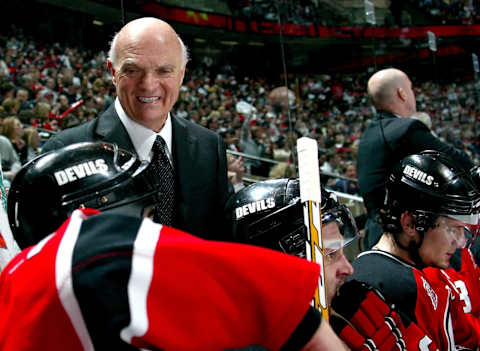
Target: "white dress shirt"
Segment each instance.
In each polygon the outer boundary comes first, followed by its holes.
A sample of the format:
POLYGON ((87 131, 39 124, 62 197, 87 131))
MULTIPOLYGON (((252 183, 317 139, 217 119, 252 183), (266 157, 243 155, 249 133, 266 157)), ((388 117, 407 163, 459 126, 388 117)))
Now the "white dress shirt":
POLYGON ((167 146, 167 153, 170 161, 173 166, 172 147, 172 126, 170 114, 169 112, 163 128, 159 133, 147 128, 128 117, 121 105, 118 96, 115 100, 115 109, 131 140, 140 159, 150 161, 152 157, 152 147, 158 134, 164 139, 167 146))

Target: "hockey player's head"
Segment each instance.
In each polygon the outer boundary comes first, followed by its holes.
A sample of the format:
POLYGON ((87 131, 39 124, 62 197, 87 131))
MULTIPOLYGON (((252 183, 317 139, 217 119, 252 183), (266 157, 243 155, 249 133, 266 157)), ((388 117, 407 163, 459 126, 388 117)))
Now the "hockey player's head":
MULTIPOLYGON (((306 240, 307 236, 304 218, 303 206, 300 200, 299 183, 298 179, 276 179, 255 183, 239 191, 229 200, 227 207, 231 217, 233 236, 240 242, 261 246, 306 258, 306 240)), ((338 203, 334 194, 322 189, 321 215, 323 239, 326 253, 326 274, 329 302, 333 297, 337 290, 347 277, 353 273, 353 269, 344 254, 343 248, 353 242, 357 238, 358 232, 353 216, 348 208, 338 203)))
POLYGON ((401 248, 408 251, 412 259, 419 265, 444 267, 448 266, 451 256, 457 248, 465 247, 471 237, 477 235, 480 206, 480 193, 474 179, 474 174, 471 170, 463 168, 447 155, 434 151, 425 151, 418 154, 407 156, 394 167, 386 183, 386 195, 383 208, 380 212, 380 221, 385 231, 392 234, 396 244, 401 248))
POLYGON ((115 211, 140 217, 157 202, 158 185, 152 181, 157 177, 149 177, 150 168, 148 162, 139 160, 135 154, 118 148, 115 144, 100 142, 86 142, 71 145, 42 155, 29 162, 18 172, 11 185, 8 196, 8 216, 13 235, 21 248, 35 244, 58 228, 76 208, 90 208, 115 211))

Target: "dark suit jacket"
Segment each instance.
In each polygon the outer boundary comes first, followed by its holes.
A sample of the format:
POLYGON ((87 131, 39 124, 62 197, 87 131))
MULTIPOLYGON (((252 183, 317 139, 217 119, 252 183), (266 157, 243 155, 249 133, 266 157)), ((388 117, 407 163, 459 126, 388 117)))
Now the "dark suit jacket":
MULTIPOLYGON (((224 208, 227 200, 232 193, 232 188, 228 184, 225 146, 221 137, 217 134, 203 127, 183 119, 171 115, 172 121, 172 152, 176 175, 177 195, 177 208, 174 226, 195 235, 209 239, 230 240, 230 228, 225 220, 224 208)), ((47 152, 73 143, 85 141, 101 141, 115 143, 120 147, 135 153, 135 149, 125 128, 115 110, 113 103, 100 117, 81 125, 61 132, 50 139, 43 147, 43 152, 47 152)))
POLYGON ((357 169, 360 191, 368 211, 376 211, 382 206, 385 194, 384 186, 386 178, 394 165, 406 156, 426 150, 435 150, 443 152, 451 156, 458 162, 470 170, 474 165, 466 153, 444 143, 430 132, 427 126, 415 119, 409 118, 400 118, 386 111, 378 111, 377 118, 371 122, 361 139, 358 152, 357 169))

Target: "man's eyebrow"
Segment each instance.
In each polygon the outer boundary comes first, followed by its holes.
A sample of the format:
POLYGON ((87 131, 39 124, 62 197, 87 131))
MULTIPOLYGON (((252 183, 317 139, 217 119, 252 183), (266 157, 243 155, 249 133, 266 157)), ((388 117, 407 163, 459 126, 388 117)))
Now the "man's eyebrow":
POLYGON ((121 68, 135 66, 136 68, 137 64, 133 61, 129 61, 127 60, 123 62, 121 66, 121 68))
POLYGON ((160 70, 165 69, 169 70, 173 70, 177 67, 173 64, 168 63, 161 65, 155 68, 158 70, 159 68, 160 70))

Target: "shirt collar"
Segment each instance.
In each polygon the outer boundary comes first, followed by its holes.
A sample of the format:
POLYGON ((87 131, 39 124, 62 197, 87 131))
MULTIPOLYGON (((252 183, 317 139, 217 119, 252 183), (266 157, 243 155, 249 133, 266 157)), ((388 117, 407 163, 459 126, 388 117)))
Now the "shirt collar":
POLYGON ((141 160, 146 160, 150 161, 151 157, 151 150, 157 135, 160 135, 164 140, 167 146, 169 159, 172 161, 172 126, 170 114, 169 112, 163 128, 159 133, 147 128, 128 117, 117 96, 115 100, 115 109, 130 138, 135 149, 141 160))

